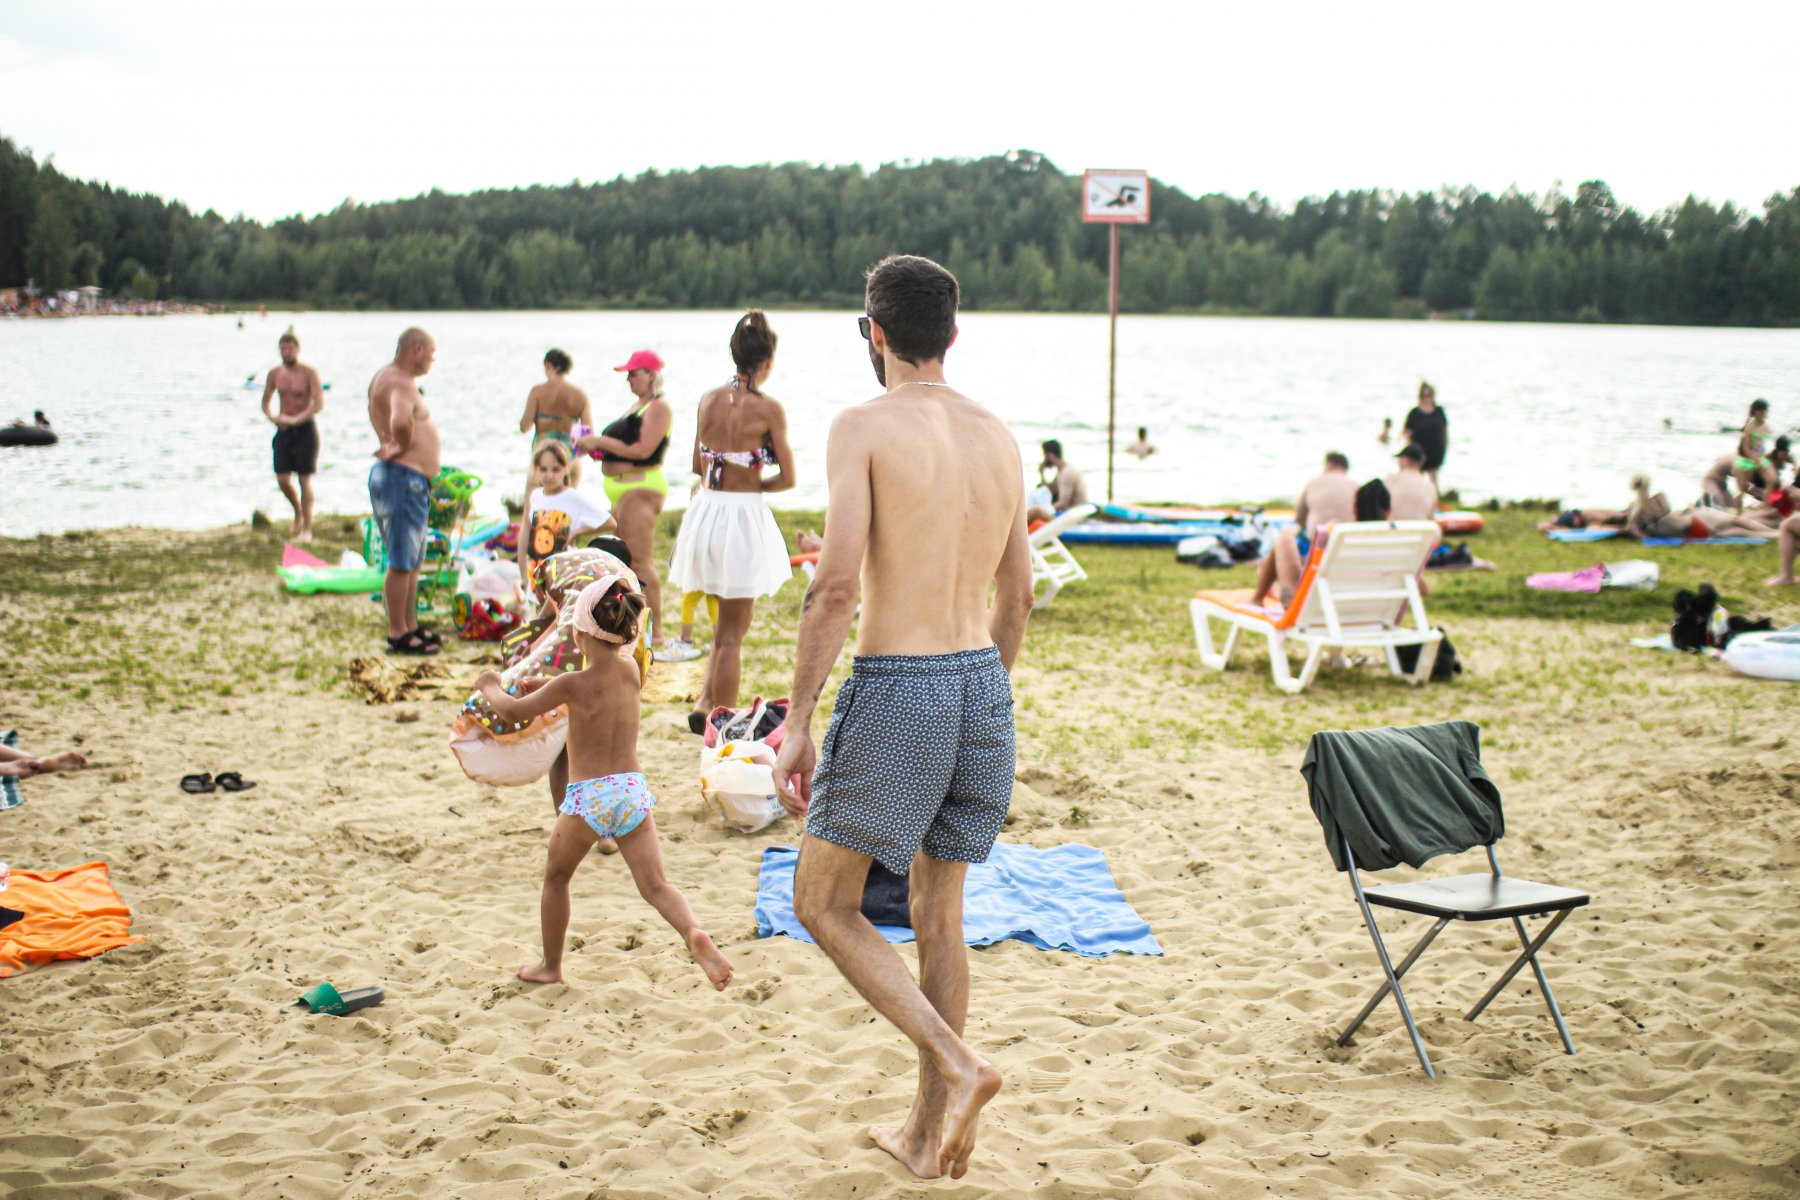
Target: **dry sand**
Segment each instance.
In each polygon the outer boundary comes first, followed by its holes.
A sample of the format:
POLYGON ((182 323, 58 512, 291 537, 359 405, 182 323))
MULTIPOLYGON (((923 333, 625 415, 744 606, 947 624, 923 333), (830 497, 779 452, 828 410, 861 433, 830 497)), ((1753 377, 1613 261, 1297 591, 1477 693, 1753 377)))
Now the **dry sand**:
MULTIPOLYGON (((467 782, 445 748, 453 701, 421 698, 378 707, 305 681, 150 707, 131 687, 21 702, 20 674, 48 669, 21 648, 0 711, 34 748, 79 742, 101 764, 86 773, 27 781, 25 806, 0 815, 0 857, 23 869, 107 860, 146 944, 0 982, 0 1193, 17 1197, 469 1197, 1338 1196, 1787 1197, 1798 1192, 1800 770, 1792 695, 1709 664, 1623 649, 1619 626, 1486 621, 1456 627, 1470 673, 1451 690, 1330 680, 1300 699, 1276 695, 1259 658, 1223 677, 1199 670, 1178 609, 1123 650, 1083 618, 1075 588, 1031 631, 1019 677, 1022 747, 1010 841, 1098 845, 1167 955, 1089 960, 1008 943, 972 953, 972 1043, 1006 1074, 965 1181, 918 1184, 864 1139, 863 1125, 900 1120, 911 1097, 912 1056, 811 945, 753 936, 752 904, 760 848, 796 837, 787 822, 753 838, 725 832, 703 814, 679 704, 650 704, 642 741, 670 873, 738 969, 733 986, 716 994, 613 860, 592 859, 577 876, 567 986, 528 987, 512 971, 536 957, 536 903, 551 810, 544 787, 499 791, 467 782), (1554 938, 1545 961, 1580 1054, 1564 1056, 1534 987, 1518 980, 1475 1025, 1460 1017, 1512 953, 1499 928, 1452 926, 1407 982, 1441 1078, 1424 1077, 1390 1003, 1347 1050, 1332 1041, 1379 972, 1344 878, 1332 872, 1296 770, 1310 730, 1451 716, 1480 720, 1509 817, 1501 862, 1518 874, 1590 888, 1596 898, 1554 938), (385 1005, 342 1020, 283 1010, 306 985, 384 986, 385 1005), (230 768, 260 782, 253 792, 189 797, 174 786, 184 772, 230 768)), ((142 655, 198 677, 230 646, 198 647, 153 604, 124 601, 107 618, 142 655)), ((280 648, 321 611, 377 629, 366 599, 272 600, 227 637, 280 648)), ((9 649, 61 613, 17 598, 0 606, 9 649)), ((782 687, 774 649, 752 658, 748 686, 782 687)), ((222 611, 230 593, 195 581, 186 611, 222 611)), ((1402 947, 1421 925, 1387 919, 1402 947)), ((1479 867, 1440 859, 1427 874, 1479 867)), ((791 629, 791 603, 765 618, 791 629)))

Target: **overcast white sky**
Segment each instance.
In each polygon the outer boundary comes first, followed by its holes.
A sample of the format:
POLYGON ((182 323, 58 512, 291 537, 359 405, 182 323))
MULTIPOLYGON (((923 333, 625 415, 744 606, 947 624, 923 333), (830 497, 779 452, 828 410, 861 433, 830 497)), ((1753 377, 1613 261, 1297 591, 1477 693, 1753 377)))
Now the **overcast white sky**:
POLYGON ((0 0, 0 132, 70 174, 263 220, 421 193, 603 179, 654 169, 768 162, 861 163, 1041 150, 1061 168, 1140 167, 1191 193, 1259 191, 1281 202, 1358 186, 1424 190, 1446 184, 1535 191, 1603 177, 1623 201, 1648 212, 1696 195, 1759 209, 1767 195, 1800 185, 1793 60, 1800 3, 1633 4, 1466 3, 1218 5, 1127 0, 1106 4, 805 0, 422 3, 398 0, 255 2, 0 0))

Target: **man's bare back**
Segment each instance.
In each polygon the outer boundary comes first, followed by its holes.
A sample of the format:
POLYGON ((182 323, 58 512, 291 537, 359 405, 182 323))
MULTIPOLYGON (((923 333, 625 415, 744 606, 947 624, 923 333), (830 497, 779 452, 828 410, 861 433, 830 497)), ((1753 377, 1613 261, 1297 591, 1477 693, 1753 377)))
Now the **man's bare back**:
POLYGON ((1435 487, 1427 476, 1416 470, 1401 469, 1388 477, 1385 482, 1391 496, 1391 520, 1423 520, 1435 517, 1439 497, 1435 487))
POLYGON ((369 385, 369 419, 380 441, 375 457, 411 468, 430 478, 436 477, 441 465, 441 451, 438 433, 416 385, 414 375, 397 363, 389 363, 379 370, 369 385))
POLYGON ((994 645, 989 626, 989 594, 1011 536, 1023 527, 1022 465, 1013 434, 991 413, 950 388, 914 384, 844 412, 833 429, 831 453, 866 463, 871 517, 861 575, 862 612, 858 623, 857 653, 873 655, 940 654, 994 645))
POLYGON ((1327 470, 1310 481, 1304 488, 1296 516, 1303 524, 1309 537, 1314 535, 1317 529, 1338 522, 1348 522, 1354 519, 1357 485, 1345 470, 1327 470))

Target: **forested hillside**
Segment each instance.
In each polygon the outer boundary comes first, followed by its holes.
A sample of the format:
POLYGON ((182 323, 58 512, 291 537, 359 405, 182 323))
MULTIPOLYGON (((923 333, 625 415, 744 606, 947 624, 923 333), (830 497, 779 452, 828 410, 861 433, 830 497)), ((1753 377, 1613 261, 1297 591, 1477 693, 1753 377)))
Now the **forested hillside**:
MULTIPOLYGON (((857 306, 862 268, 893 250, 929 254, 957 272, 971 308, 1093 312, 1105 307, 1105 229, 1079 223, 1079 179, 1028 150, 984 159, 859 168, 788 165, 646 173, 605 183, 424 196, 262 224, 70 178, 0 137, 0 288, 32 281, 42 289, 97 284, 117 294, 350 308, 857 306)), ((1800 187, 1770 199, 1758 215, 1694 200, 1648 216, 1621 205, 1597 180, 1566 194, 1353 191, 1304 200, 1288 211, 1259 197, 1191 196, 1165 184, 1153 185, 1153 225, 1124 231, 1122 304, 1129 311, 1380 317, 1471 311, 1480 318, 1762 325, 1800 325, 1800 187)))

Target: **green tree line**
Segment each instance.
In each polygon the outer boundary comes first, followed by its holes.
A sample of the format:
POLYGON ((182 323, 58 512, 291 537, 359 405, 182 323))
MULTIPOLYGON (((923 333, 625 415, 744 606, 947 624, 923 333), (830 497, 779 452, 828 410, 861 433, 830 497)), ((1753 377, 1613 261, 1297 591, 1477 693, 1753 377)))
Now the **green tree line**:
MULTIPOLYGON (((97 284, 114 293, 214 302, 285 301, 319 308, 730 307, 746 305, 855 307, 863 268, 891 251, 925 253, 953 268, 973 309, 1092 311, 1105 307, 1106 229, 1079 222, 1080 181, 1035 152, 864 168, 794 164, 647 173, 602 183, 428 195, 263 224, 71 178, 0 137, 0 287, 32 281, 42 289, 97 284)), ((1153 182, 1153 224, 1123 232, 1121 302, 1126 311, 1370 317, 1468 313, 1488 319, 1762 325, 1800 325, 1800 188, 1768 198, 1760 215, 1695 199, 1647 216, 1619 204, 1604 182, 1585 182, 1573 193, 1347 191, 1281 208, 1262 197, 1193 196, 1153 182)))

